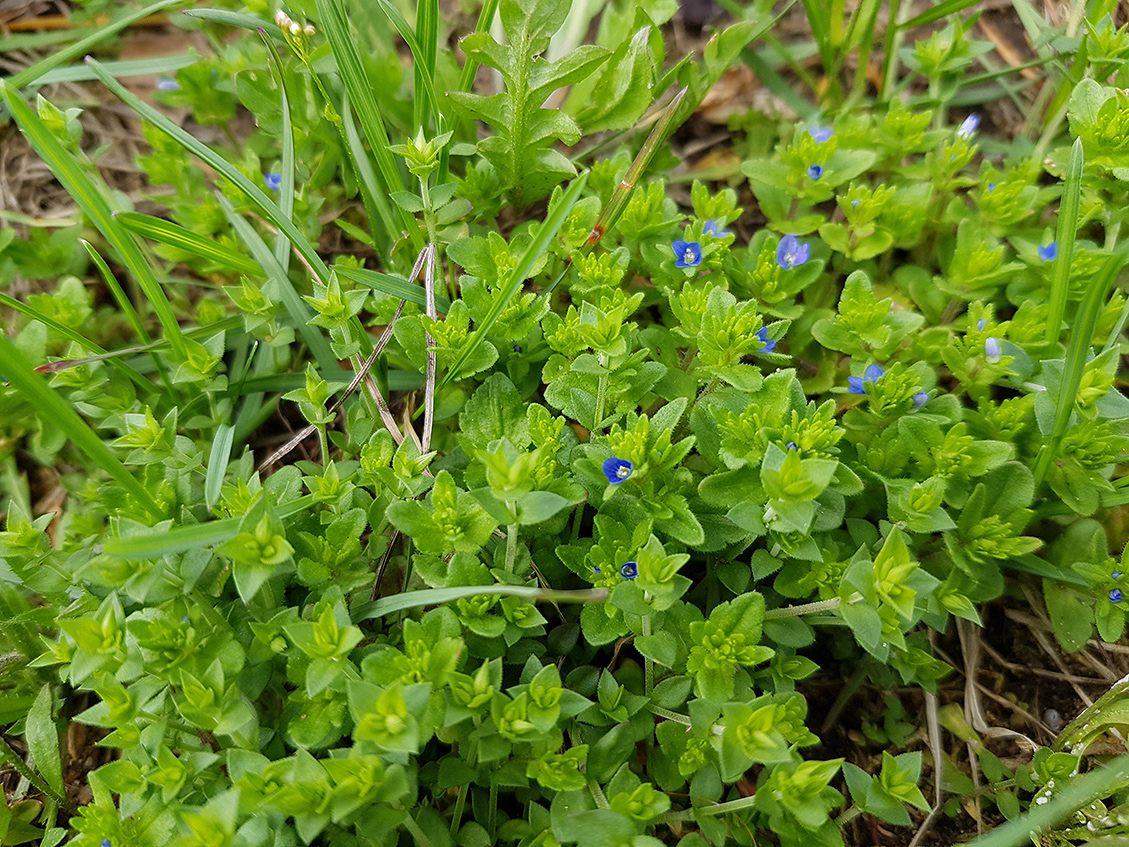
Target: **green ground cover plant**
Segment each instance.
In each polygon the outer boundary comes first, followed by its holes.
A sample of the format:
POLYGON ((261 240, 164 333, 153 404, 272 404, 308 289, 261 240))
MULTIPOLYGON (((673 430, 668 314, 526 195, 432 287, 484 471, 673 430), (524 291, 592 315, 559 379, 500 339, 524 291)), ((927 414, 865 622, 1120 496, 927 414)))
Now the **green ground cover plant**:
POLYGON ((41 293, 0 294, 0 450, 6 518, 0 549, 0 763, 14 775, 0 813, 0 844, 91 847, 366 847, 378 845, 832 845, 868 843, 864 819, 922 840, 944 823, 969 834, 968 801, 999 825, 981 846, 1128 835, 1129 762, 1087 754, 1106 731, 1129 723, 1121 683, 1020 764, 999 755, 958 714, 938 711, 938 687, 954 669, 934 649, 942 634, 979 625, 983 606, 1035 586, 1064 651, 1124 635, 1129 574, 1118 510, 1128 504, 1129 400, 1119 390, 1129 299, 1125 296, 1129 29, 1113 20, 1114 2, 1080 2, 1060 27, 1017 0, 1042 87, 1030 98, 1016 69, 994 67, 968 2, 942 2, 914 18, 907 3, 820 4, 735 3, 698 56, 672 55, 665 34, 677 4, 626 0, 602 11, 552 0, 486 0, 456 46, 435 1, 354 5, 342 0, 192 10, 177 19, 213 40, 213 55, 151 62, 143 72, 167 74, 150 101, 120 83, 132 70, 85 54, 168 1, 127 15, 0 84, 0 105, 73 199, 83 222, 66 230, 0 230, 0 284, 57 276, 41 293), (151 151, 138 162, 167 212, 150 216, 107 186, 82 138, 82 114, 34 93, 61 72, 96 82, 135 113, 151 151), (727 71, 745 63, 780 101, 776 112, 739 111, 729 120, 734 159, 709 181, 684 175, 670 141, 727 71), (913 711, 891 693, 882 726, 868 726, 870 769, 823 747, 807 691, 822 676, 845 689, 912 690, 913 711), (80 803, 60 754, 60 733, 82 724, 112 756, 83 777, 91 794, 80 803), (988 134, 976 106, 1009 97, 1033 117, 1013 135, 988 134), (252 114, 255 130, 208 145, 168 115, 177 108, 203 130, 252 114), (65 506, 41 510, 31 468, 53 469, 65 506), (942 732, 968 743, 978 782, 945 752, 942 732), (787 13, 806 16, 808 36, 788 44, 777 35, 787 13))

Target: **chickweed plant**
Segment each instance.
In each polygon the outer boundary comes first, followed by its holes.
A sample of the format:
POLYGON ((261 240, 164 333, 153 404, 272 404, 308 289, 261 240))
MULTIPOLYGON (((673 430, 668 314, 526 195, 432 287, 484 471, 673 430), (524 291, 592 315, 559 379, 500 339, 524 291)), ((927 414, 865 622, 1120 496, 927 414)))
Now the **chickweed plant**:
POLYGON ((955 677, 938 640, 976 633, 985 604, 1033 596, 1065 652, 1123 637, 1129 600, 1124 521, 1129 402, 1117 387, 1129 302, 1123 291, 1129 187, 1129 31, 1112 20, 1113 0, 1075 1, 1061 26, 1016 1, 1035 59, 1008 67, 981 34, 974 3, 947 0, 914 17, 909 4, 732 2, 698 55, 671 55, 673 2, 572 3, 549 0, 488 0, 450 32, 436 2, 313 0, 181 11, 169 1, 130 11, 0 84, 0 120, 14 122, 75 202, 74 227, 0 231, 0 449, 4 528, 0 535, 0 845, 198 847, 754 844, 812 847, 867 843, 880 826, 912 843, 948 843, 1011 818, 977 843, 1003 845, 1129 834, 1129 765, 1120 757, 1097 767, 1089 748, 1129 718, 1124 683, 1017 760, 941 694, 955 677), (83 146, 82 111, 36 94, 58 79, 87 80, 134 112, 150 151, 137 161, 165 212, 145 215, 98 173, 98 151, 83 146), (774 105, 734 110, 720 183, 693 179, 674 139, 718 80, 746 64, 759 76, 774 105), (216 51, 144 65, 162 79, 144 99, 118 81, 138 69, 98 56, 130 24, 158 11, 204 33, 216 51), (858 728, 859 753, 828 744, 827 716, 858 728), (843 709, 866 694, 884 705, 862 722, 843 709), (1017 105, 1027 124, 1005 131, 996 101, 1017 105), (808 18, 808 37, 786 41, 778 22, 808 18))

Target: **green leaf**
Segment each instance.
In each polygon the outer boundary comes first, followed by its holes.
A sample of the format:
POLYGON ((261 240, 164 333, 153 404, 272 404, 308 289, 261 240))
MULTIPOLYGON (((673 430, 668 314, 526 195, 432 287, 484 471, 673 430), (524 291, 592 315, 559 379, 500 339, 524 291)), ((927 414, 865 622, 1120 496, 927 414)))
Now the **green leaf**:
POLYGON ((43 685, 27 715, 25 734, 25 739, 36 767, 52 789, 61 797, 64 792, 64 788, 58 731, 52 716, 53 698, 50 683, 43 685))
POLYGON ((263 269, 253 260, 229 250, 213 238, 207 238, 179 225, 153 216, 132 212, 115 212, 114 217, 126 230, 158 242, 224 265, 241 273, 256 276, 264 276, 263 269))

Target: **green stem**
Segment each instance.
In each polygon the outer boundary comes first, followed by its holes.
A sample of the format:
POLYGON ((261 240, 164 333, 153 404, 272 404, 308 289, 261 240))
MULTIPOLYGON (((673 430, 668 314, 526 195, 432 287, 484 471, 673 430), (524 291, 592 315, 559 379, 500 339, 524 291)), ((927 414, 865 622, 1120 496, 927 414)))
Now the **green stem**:
POLYGON ((409 812, 404 819, 404 827, 412 836, 413 842, 421 847, 429 847, 432 843, 409 812))
MULTIPOLYGON (((652 693, 654 684, 654 664, 653 660, 649 658, 645 658, 645 687, 644 692, 646 696, 650 697, 652 693)), ((642 617, 642 633, 643 637, 649 637, 651 634, 651 614, 647 614, 642 617)))
POLYGON ((668 710, 652 703, 645 707, 654 715, 679 723, 688 727, 692 726, 691 720, 688 716, 668 710))
POLYGON ((507 538, 505 567, 507 573, 514 573, 515 567, 518 533, 518 524, 515 522, 509 525, 507 529, 507 538))
POLYGON ((750 808, 755 804, 755 795, 713 805, 702 805, 689 809, 673 812, 669 812, 652 819, 651 824, 657 824, 670 823, 682 821, 690 821, 701 815, 718 816, 750 808))
MULTIPOLYGON (((603 414, 607 389, 608 377, 606 372, 602 372, 598 379, 598 383, 593 426, 593 432, 598 431, 602 428, 603 414)), ((607 358, 605 354, 601 353, 597 357, 601 368, 607 369, 607 358)))
POLYGON ((842 827, 862 814, 862 810, 857 806, 853 805, 836 818, 835 823, 837 827, 842 827))
POLYGON ((841 604, 841 599, 837 597, 826 600, 811 603, 768 610, 765 614, 765 619, 775 619, 800 616, 810 614, 815 614, 838 609, 841 604))
POLYGON ((320 450, 320 459, 324 468, 329 459, 329 448, 326 429, 325 425, 318 424, 317 428, 320 450))
POLYGON ((589 777, 587 780, 588 787, 599 809, 609 809, 610 805, 599 784, 595 779, 589 777))

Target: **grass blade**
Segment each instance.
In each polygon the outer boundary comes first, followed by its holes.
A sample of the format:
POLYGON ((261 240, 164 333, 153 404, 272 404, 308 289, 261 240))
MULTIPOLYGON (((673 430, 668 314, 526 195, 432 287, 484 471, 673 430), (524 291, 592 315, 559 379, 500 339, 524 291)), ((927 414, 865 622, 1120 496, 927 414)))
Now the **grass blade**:
POLYGON ((5 84, 13 90, 17 90, 34 82, 50 71, 85 55, 96 45, 134 23, 161 10, 178 4, 182 0, 162 0, 156 4, 134 11, 70 46, 52 54, 28 68, 4 80, 5 84))
POLYGON ((214 504, 218 501, 222 488, 223 479, 230 459, 230 453, 233 442, 234 428, 229 424, 225 423, 218 426, 210 451, 206 474, 204 490, 207 508, 211 510, 214 504))
POLYGON ((1084 162, 1082 138, 1078 138, 1073 144, 1065 176, 1056 232, 1057 254, 1052 270, 1051 288, 1046 340, 1047 345, 1056 345, 1060 336, 1065 313, 1069 286, 1069 279, 1079 218, 1081 186, 1084 162))
MULTIPOLYGON (((426 306, 426 295, 423 289, 400 276, 361 268, 333 265, 332 269, 340 276, 362 284, 382 293, 422 306, 426 306)), ((437 295, 434 300, 438 312, 445 313, 450 309, 450 303, 447 299, 437 295)))
POLYGON ((416 95, 414 103, 415 124, 417 129, 422 128, 426 131, 428 117, 437 127, 439 118, 438 99, 434 87, 434 79, 438 30, 438 5, 436 0, 421 0, 417 5, 417 23, 418 33, 412 29, 396 8, 387 0, 377 0, 379 6, 411 51, 414 60, 416 95))
POLYGON ((535 237, 510 274, 500 293, 496 297, 488 314, 467 339, 466 345, 456 360, 450 367, 436 390, 442 390, 483 341, 502 312, 521 289, 534 264, 544 253, 576 203, 587 179, 587 173, 582 173, 572 184, 540 227, 535 237))
POLYGON ((491 586, 469 586, 411 591, 405 592, 364 604, 354 609, 351 615, 354 624, 411 608, 446 603, 465 598, 484 595, 521 597, 532 602, 604 602, 608 593, 607 589, 548 590, 531 586, 495 585, 491 586))
MULTIPOLYGON (((201 57, 194 55, 180 55, 148 59, 134 60, 108 61, 103 64, 106 70, 118 78, 166 74, 195 64, 201 57)), ((69 82, 88 81, 96 79, 93 73, 85 64, 57 68, 46 73, 27 87, 69 82)))
POLYGON ((395 220, 391 205, 388 201, 375 173, 353 119, 351 104, 347 95, 342 100, 341 129, 346 145, 346 150, 354 167, 374 243, 383 233, 389 246, 396 240, 399 228, 395 220))
POLYGON ((329 270, 308 240, 279 209, 272 199, 219 155, 192 136, 161 113, 127 90, 101 67, 96 60, 88 58, 88 62, 98 77, 111 91, 147 121, 182 145, 187 150, 202 160, 241 190, 252 205, 274 225, 283 231, 313 271, 314 275, 324 284, 328 284, 330 277, 329 270))
POLYGON ((280 28, 272 22, 265 21, 256 16, 219 9, 189 9, 183 11, 183 16, 255 31, 262 30, 273 39, 283 40, 284 36, 280 28))
MULTIPOLYGON (((490 31, 500 0, 484 0, 474 31, 475 33, 486 32, 490 31)), ((458 90, 464 92, 471 91, 475 75, 480 63, 468 57, 462 69, 459 82, 458 90)))
POLYGON ((185 346, 180 328, 170 304, 154 274, 131 235, 114 220, 109 204, 101 191, 30 107, 7 85, 0 85, 0 92, 20 127, 60 182, 115 250, 148 299, 169 340, 175 359, 184 360, 185 346))
POLYGON ((253 260, 228 249, 213 239, 204 237, 184 227, 157 217, 134 212, 119 212, 114 214, 115 219, 126 229, 135 234, 217 263, 244 274, 259 277, 264 275, 263 269, 253 260))
MULTIPOLYGON (((317 0, 317 8, 323 29, 330 44, 341 78, 370 146, 383 182, 383 190, 388 193, 405 190, 405 186, 389 148, 390 143, 376 96, 363 69, 355 38, 349 26, 341 0, 317 0)), ((398 208, 402 222, 417 250, 423 250, 424 239, 411 215, 398 208)))
POLYGON ((897 25, 898 29, 910 30, 919 26, 933 22, 957 13, 980 2, 980 0, 944 0, 924 12, 904 22, 897 25))
POLYGON ((40 415, 62 431, 96 465, 120 484, 156 519, 163 517, 161 509, 151 495, 110 450, 90 427, 47 383, 45 379, 31 369, 5 333, 0 333, 0 370, 40 415))
MULTIPOLYGON (((295 148, 289 101, 281 60, 275 46, 264 31, 260 30, 260 35, 270 54, 273 72, 277 76, 281 102, 282 125, 281 130, 282 154, 279 193, 279 212, 288 219, 293 220, 295 189, 295 148)), ((288 273, 289 265, 290 243, 281 229, 276 234, 274 246, 274 257, 284 275, 288 273)))

